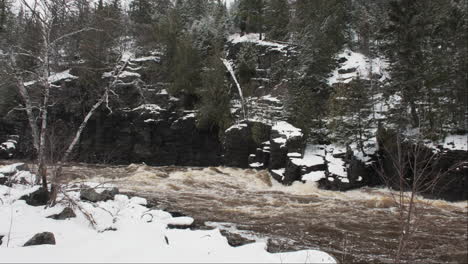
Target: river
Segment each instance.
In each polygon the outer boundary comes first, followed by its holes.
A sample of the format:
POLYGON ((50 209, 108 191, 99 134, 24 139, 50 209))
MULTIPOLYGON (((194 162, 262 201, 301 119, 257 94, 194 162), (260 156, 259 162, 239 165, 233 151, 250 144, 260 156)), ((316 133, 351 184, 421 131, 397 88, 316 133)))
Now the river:
MULTIPOLYGON (((178 212, 189 215, 208 226, 215 227, 255 240, 269 240, 269 250, 274 252, 304 249, 319 249, 334 255, 339 262, 391 263, 397 247, 399 234, 398 211, 390 190, 382 188, 366 188, 345 192, 329 191, 318 189, 315 183, 296 183, 291 186, 284 186, 274 181, 267 171, 247 170, 221 167, 199 168, 164 167, 150 167, 145 165, 109 166, 76 164, 65 167, 64 172, 68 177, 75 178, 75 182, 86 181, 108 182, 119 187, 121 191, 135 193, 155 202, 159 208, 178 212)), ((467 235, 468 218, 467 213, 468 209, 467 202, 449 202, 419 198, 417 202, 419 220, 414 226, 418 227, 411 240, 404 260, 410 263, 467 263, 468 242, 467 235)))

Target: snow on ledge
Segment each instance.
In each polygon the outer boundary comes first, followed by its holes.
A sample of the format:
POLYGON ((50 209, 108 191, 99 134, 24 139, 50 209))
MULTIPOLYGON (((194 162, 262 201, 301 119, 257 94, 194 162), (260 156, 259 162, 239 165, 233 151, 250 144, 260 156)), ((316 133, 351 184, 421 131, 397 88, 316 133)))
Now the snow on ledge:
POLYGON ((160 57, 154 56, 145 56, 147 57, 143 57, 132 59, 130 60, 133 62, 148 62, 146 61, 160 62, 160 57))
POLYGON ((315 182, 327 177, 326 176, 325 171, 314 171, 312 172, 311 172, 302 176, 302 180, 306 181, 315 182))
POLYGON ((254 43, 258 45, 265 46, 273 47, 277 50, 281 50, 287 47, 287 45, 277 43, 268 41, 260 40, 260 34, 256 33, 254 33, 246 34, 242 36, 238 33, 231 35, 228 37, 228 41, 232 42, 233 44, 240 43, 246 43, 244 42, 250 43, 254 43))
MULTIPOLYGON (((71 74, 70 73, 71 68, 62 72, 56 73, 53 74, 48 77, 48 82, 52 84, 60 81, 78 79, 78 77, 71 74)), ((31 81, 29 82, 24 83, 25 87, 33 85, 38 81, 31 81)))
POLYGON ((239 123, 241 124, 236 124, 232 126, 225 130, 225 133, 227 133, 231 131, 232 130, 241 130, 243 128, 248 127, 248 125, 244 123, 239 123))
POLYGON ((150 112, 151 113, 156 114, 163 110, 165 110, 155 104, 143 104, 138 107, 133 109, 132 111, 138 111, 145 110, 150 112))
POLYGON ((280 121, 274 126, 273 126, 272 130, 276 130, 277 131, 282 135, 286 136, 286 139, 289 139, 297 137, 302 137, 303 135, 301 129, 297 128, 290 124, 284 121, 280 121))

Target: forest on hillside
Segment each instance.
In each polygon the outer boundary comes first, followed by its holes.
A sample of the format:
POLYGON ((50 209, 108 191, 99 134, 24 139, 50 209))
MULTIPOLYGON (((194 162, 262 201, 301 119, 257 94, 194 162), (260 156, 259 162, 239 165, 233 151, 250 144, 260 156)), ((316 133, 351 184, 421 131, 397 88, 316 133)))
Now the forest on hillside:
POLYGON ((0 262, 67 262, 334 263, 467 263, 468 135, 468 0, 12 0, 0 0, 0 262))
MULTIPOLYGON (((162 68, 144 70, 150 81, 168 84, 170 95, 183 96, 185 109, 198 109, 200 126, 227 128, 233 122, 228 105, 230 95, 226 87, 230 81, 219 58, 226 58, 226 43, 230 35, 257 33, 260 39, 293 45, 295 54, 271 74, 276 84, 287 86, 287 95, 284 100, 288 121, 304 130, 311 141, 351 141, 358 138, 362 141, 379 125, 409 131, 418 129, 426 139, 438 140, 449 133, 461 133, 466 130, 467 92, 467 9, 466 2, 461 0, 408 1, 322 0, 318 1, 298 0, 237 0, 228 6, 221 0, 167 0, 99 1, 78 0, 67 6, 67 1, 53 0, 47 8, 51 16, 45 20, 41 18, 41 5, 21 6, 11 0, 0 0, 0 48, 1 56, 0 115, 4 116, 23 103, 18 94, 16 84, 19 79, 28 82, 71 68, 80 78, 74 90, 79 94, 60 99, 84 113, 92 106, 100 92, 103 73, 111 71, 125 51, 131 49, 139 54, 157 54, 161 56, 162 68), (339 63, 336 55, 346 49, 361 53, 370 59, 381 58, 388 62, 387 71, 390 77, 381 83, 381 77, 370 74, 369 78, 357 78, 345 85, 330 85, 328 79, 339 63), (393 100, 384 117, 375 113, 375 106, 382 100, 393 100)), ((244 48, 236 66, 241 84, 246 91, 256 66, 254 49, 244 48)))

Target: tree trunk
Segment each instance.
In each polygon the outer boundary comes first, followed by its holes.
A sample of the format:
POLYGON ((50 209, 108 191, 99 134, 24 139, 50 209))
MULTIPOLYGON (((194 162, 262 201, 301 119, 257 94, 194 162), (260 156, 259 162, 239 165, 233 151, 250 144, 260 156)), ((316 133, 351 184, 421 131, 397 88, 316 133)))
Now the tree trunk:
POLYGON ((42 180, 42 184, 45 190, 47 190, 47 166, 46 162, 47 134, 48 112, 48 107, 50 95, 50 91, 49 74, 49 48, 48 33, 46 30, 44 23, 41 30, 43 35, 43 43, 44 45, 41 57, 43 61, 41 83, 43 87, 43 100, 41 112, 41 125, 40 138, 38 158, 39 168, 38 172, 39 176, 42 180))

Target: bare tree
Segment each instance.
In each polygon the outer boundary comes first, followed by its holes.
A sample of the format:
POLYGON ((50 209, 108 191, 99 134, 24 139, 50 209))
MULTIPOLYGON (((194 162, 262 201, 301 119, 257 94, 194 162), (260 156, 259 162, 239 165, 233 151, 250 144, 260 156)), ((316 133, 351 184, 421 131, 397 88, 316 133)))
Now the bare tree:
POLYGON ((425 221, 425 207, 429 204, 418 202, 418 196, 422 194, 433 193, 440 181, 449 173, 462 166, 461 163, 454 164, 448 170, 442 171, 436 168, 441 154, 425 146, 419 135, 416 139, 410 140, 406 139, 402 139, 401 133, 397 133, 389 137, 380 146, 384 152, 384 157, 385 161, 381 159, 377 171, 388 188, 398 210, 399 235, 397 248, 395 252, 394 259, 395 263, 401 263, 408 252, 412 237, 418 230, 422 221, 425 221))
MULTIPOLYGON (((40 30, 41 48, 39 54, 35 54, 27 50, 17 47, 11 47, 9 51, 9 66, 11 73, 15 79, 17 89, 24 103, 24 109, 26 113, 31 130, 33 145, 37 155, 38 171, 38 175, 44 189, 48 191, 47 172, 47 149, 49 117, 50 97, 50 92, 53 85, 50 79, 52 65, 50 55, 57 52, 57 43, 85 31, 96 30, 92 28, 83 28, 62 34, 53 38, 53 32, 55 28, 55 16, 60 13, 56 10, 52 11, 52 0, 36 0, 32 1, 21 0, 21 2, 31 14, 31 18, 39 24, 40 30), (34 72, 27 71, 30 75, 34 76, 35 81, 41 88, 39 103, 35 104, 29 91, 25 84, 23 77, 24 71, 21 71, 17 61, 19 56, 27 56, 35 59, 39 66, 34 72), (37 107, 40 110, 38 115, 35 110, 37 107)), ((121 63, 121 57, 116 63, 109 82, 96 102, 86 114, 81 124, 76 131, 72 140, 63 154, 57 167, 54 173, 55 177, 61 174, 62 163, 69 160, 70 156, 78 142, 89 121, 99 107, 105 104, 110 111, 109 98, 111 94, 115 94, 112 90, 118 82, 118 76, 125 70, 128 65, 128 61, 121 63)), ((57 8, 62 12, 67 12, 75 0, 56 2, 61 4, 57 8)), ((52 186, 52 192, 51 199, 54 200, 56 192, 56 186, 52 186)))

